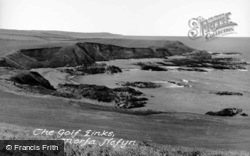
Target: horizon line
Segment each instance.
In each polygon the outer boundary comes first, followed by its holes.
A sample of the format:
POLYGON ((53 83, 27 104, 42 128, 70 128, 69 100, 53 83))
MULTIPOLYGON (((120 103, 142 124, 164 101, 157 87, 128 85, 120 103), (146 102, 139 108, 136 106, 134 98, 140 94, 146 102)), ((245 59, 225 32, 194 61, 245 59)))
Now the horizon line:
MULTIPOLYGON (((96 34, 100 33, 98 34, 104 33, 114 35, 118 35, 126 37, 188 37, 188 35, 185 36, 181 35, 172 36, 174 35, 167 36, 159 35, 127 35, 120 33, 105 32, 88 32, 74 31, 58 30, 54 30, 50 29, 48 30, 32 29, 14 29, 4 28, 0 28, 0 30, 8 30, 12 31, 10 30, 17 31, 49 31, 60 32, 77 33, 87 33, 91 34, 92 33, 92 34, 96 33, 96 34)), ((222 36, 219 38, 250 38, 250 36, 222 36)))

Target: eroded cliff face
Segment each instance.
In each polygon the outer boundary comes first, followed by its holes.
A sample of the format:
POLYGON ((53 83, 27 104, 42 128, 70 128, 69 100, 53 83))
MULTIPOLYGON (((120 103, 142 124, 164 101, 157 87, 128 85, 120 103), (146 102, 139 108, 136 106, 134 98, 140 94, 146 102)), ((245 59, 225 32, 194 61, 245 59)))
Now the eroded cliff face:
POLYGON ((17 83, 22 84, 28 85, 31 86, 38 86, 43 87, 50 90, 55 90, 55 88, 51 85, 49 81, 47 80, 37 72, 31 71, 24 71, 16 75, 11 77, 10 80, 17 83))
POLYGON ((130 48, 106 44, 94 43, 87 42, 81 43, 77 43, 73 45, 62 47, 43 48, 31 49, 23 49, 11 54, 4 57, 0 61, 0 66, 5 66, 14 67, 20 69, 45 68, 48 67, 52 68, 67 66, 79 66, 77 65, 87 66, 94 63, 96 61, 105 61, 115 59, 145 58, 163 58, 169 56, 186 53, 192 52, 194 49, 191 48, 178 41, 169 41, 162 47, 135 48, 130 48))
POLYGON ((100 61, 104 60, 121 59, 140 58, 163 58, 166 56, 172 55, 171 54, 167 48, 142 48, 130 48, 117 46, 113 45, 106 44, 92 43, 87 42, 83 43, 77 43, 76 45, 80 47, 89 53, 94 55, 95 60, 100 61))
POLYGON ((94 58, 89 55, 84 51, 77 46, 75 45, 71 45, 73 46, 61 47, 46 48, 34 49, 24 49, 10 55, 5 56, 3 59, 5 66, 8 65, 11 67, 14 67, 20 69, 44 68, 49 67, 53 68, 56 67, 70 66, 85 65, 91 64, 95 62, 94 58))

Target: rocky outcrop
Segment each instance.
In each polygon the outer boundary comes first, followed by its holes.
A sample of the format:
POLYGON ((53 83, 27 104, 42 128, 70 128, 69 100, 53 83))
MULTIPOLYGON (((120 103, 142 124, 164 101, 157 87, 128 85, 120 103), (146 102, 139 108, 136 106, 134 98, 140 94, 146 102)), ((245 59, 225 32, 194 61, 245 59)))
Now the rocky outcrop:
POLYGON ((85 98, 93 100, 100 102, 114 103, 115 107, 127 109, 139 107, 143 107, 148 99, 141 96, 143 93, 132 88, 128 87, 109 88, 105 86, 96 85, 80 84, 59 84, 56 90, 45 78, 43 78, 40 74, 36 72, 30 71, 32 72, 25 71, 11 77, 10 80, 13 81, 16 86, 25 90, 25 91, 47 95, 51 95, 61 97, 72 99, 80 99, 85 98))
POLYGON ((166 41, 164 45, 164 48, 167 48, 170 54, 169 56, 176 55, 180 55, 184 54, 188 52, 188 53, 194 51, 195 49, 189 47, 182 43, 183 42, 177 41, 166 41))
MULTIPOLYGON (((181 67, 172 68, 168 68, 168 70, 173 70, 184 71, 188 71, 203 72, 208 72, 208 70, 198 67, 185 67, 181 66, 181 67)), ((157 65, 162 66, 175 66, 177 65, 171 62, 169 62, 165 60, 164 62, 156 62, 157 65)))
POLYGON ((16 75, 11 77, 10 80, 14 82, 19 84, 23 84, 31 86, 38 86, 46 88, 46 89, 55 90, 55 88, 50 84, 48 80, 47 80, 38 73, 33 71, 28 71, 30 72, 22 72, 16 75))
POLYGON ((185 68, 181 67, 176 69, 179 71, 189 71, 202 72, 209 72, 207 70, 199 68, 185 68))
POLYGON ((86 74, 96 74, 105 73, 106 69, 106 64, 91 64, 93 65, 85 66, 79 66, 75 68, 76 73, 77 72, 80 72, 86 74))
POLYGON ((87 66, 94 63, 96 61, 104 61, 116 59, 144 58, 165 58, 166 56, 170 56, 178 54, 189 53, 193 51, 193 49, 177 41, 169 41, 165 46, 161 47, 134 48, 117 46, 115 45, 95 43, 86 42, 82 43, 76 43, 76 44, 63 47, 38 48, 34 49, 23 49, 16 52, 3 57, 0 62, 0 66, 7 66, 14 67, 20 69, 45 68, 48 67, 54 68, 57 67, 72 66, 87 66))
POLYGON ((77 43, 76 45, 83 49, 84 49, 89 52, 87 53, 92 53, 94 54, 94 58, 99 61, 107 60, 120 59, 141 58, 163 58, 167 56, 177 55, 180 54, 192 52, 194 49, 191 48, 178 41, 166 41, 165 45, 162 47, 150 47, 142 48, 132 47, 134 48, 128 47, 124 47, 113 45, 108 44, 92 43, 88 42, 82 43, 77 43))
POLYGON ((212 52, 211 55, 242 55, 242 53, 238 52, 223 52, 225 53, 212 52))
POLYGON ((122 71, 119 67, 113 66, 107 66, 105 72, 105 73, 110 74, 121 73, 122 71))
POLYGON ((6 61, 4 60, 6 59, 0 58, 0 67, 8 67, 8 65, 6 61))
POLYGON ((231 57, 215 57, 206 51, 194 51, 196 52, 186 54, 182 56, 176 57, 168 57, 168 59, 164 60, 164 64, 163 62, 162 65, 169 66, 176 66, 187 67, 210 68, 223 70, 224 69, 233 69, 231 70, 238 69, 246 69, 249 65, 248 63, 241 60, 237 58, 231 57))
POLYGON ((167 71, 167 69, 160 67, 156 65, 142 65, 141 68, 141 70, 145 70, 156 71, 167 71))
POLYGON ((212 92, 210 93, 222 96, 226 95, 227 96, 243 96, 243 93, 236 92, 224 91, 219 91, 217 92, 212 92))
POLYGON ((244 113, 239 114, 244 117, 248 117, 248 114, 244 113))
POLYGON ((95 60, 92 56, 88 54, 82 49, 75 45, 71 45, 73 46, 61 47, 44 48, 34 49, 24 49, 10 55, 8 55, 3 58, 4 60, 9 66, 21 69, 43 68, 49 67, 54 68, 54 67, 73 66, 82 65, 86 66, 91 64, 95 62, 95 60))
POLYGON ((186 58, 194 60, 205 60, 212 59, 212 55, 206 51, 204 50, 195 50, 197 51, 192 51, 194 52, 187 54, 182 55, 185 56, 186 56, 186 58))
MULTIPOLYGON (((58 92, 52 95, 54 95, 58 96, 71 95, 76 98, 78 99, 85 98, 91 99, 103 102, 110 102, 114 101, 115 95, 113 91, 109 88, 105 86, 92 85, 82 84, 78 85, 74 84, 59 84, 57 91, 58 92)), ((67 98, 69 98, 68 96, 67 98)))
POLYGON ((170 81, 167 82, 181 87, 192 87, 192 86, 184 82, 170 81))
POLYGON ((59 87, 56 92, 55 92, 51 95, 69 98, 75 98, 77 99, 86 98, 99 101, 100 102, 115 103, 115 107, 130 109, 128 108, 143 107, 148 99, 139 96, 143 94, 143 93, 129 87, 121 87, 112 89, 105 86, 82 84, 77 85, 75 84, 60 84, 59 87))
POLYGON ((221 54, 230 55, 242 55, 242 53, 238 52, 225 52, 221 54))
POLYGON ((128 86, 140 88, 157 88, 161 87, 161 86, 155 83, 151 82, 144 82, 139 81, 135 82, 121 82, 117 84, 123 86, 128 86))
POLYGON ((110 74, 121 73, 122 71, 119 67, 113 66, 107 66, 105 63, 99 64, 96 63, 88 66, 78 66, 74 68, 75 67, 66 68, 58 69, 62 72, 65 72, 70 74, 73 75, 85 75, 92 74, 90 75, 95 74, 101 74, 105 73, 110 74))
POLYGON ((156 71, 169 71, 165 68, 161 67, 158 65, 154 63, 146 62, 138 62, 140 63, 135 63, 135 65, 137 65, 141 67, 141 70, 145 70, 156 71))
POLYGON ((244 117, 249 116, 245 113, 242 113, 242 109, 236 108, 226 108, 222 110, 217 112, 213 112, 211 111, 206 113, 206 115, 219 116, 227 116, 232 117, 239 114, 242 116, 246 116, 244 117))

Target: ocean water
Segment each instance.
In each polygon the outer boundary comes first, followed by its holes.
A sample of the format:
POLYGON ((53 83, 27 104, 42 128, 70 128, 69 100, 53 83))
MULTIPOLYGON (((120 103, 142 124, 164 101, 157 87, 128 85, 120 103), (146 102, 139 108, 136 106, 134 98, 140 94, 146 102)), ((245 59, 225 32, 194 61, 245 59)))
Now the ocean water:
MULTIPOLYGON (((106 64, 120 67, 123 71, 122 73, 110 75, 106 74, 100 74, 74 77, 74 81, 85 84, 90 84, 105 85, 112 88, 115 87, 119 87, 118 83, 122 81, 142 81, 159 83, 162 87, 154 89, 137 89, 143 92, 145 97, 149 99, 146 107, 136 109, 150 109, 166 111, 181 112, 186 112, 203 114, 209 111, 217 111, 224 108, 233 107, 241 108, 246 113, 250 114, 250 70, 212 70, 208 72, 178 71, 174 70, 166 71, 141 71, 138 66, 132 65, 137 62, 148 62, 161 61, 161 59, 131 59, 129 60, 117 60, 105 62, 106 64), (214 91, 227 91, 240 92, 244 94, 243 96, 220 96, 210 93, 214 91), (190 87, 181 87, 167 82, 169 81, 175 81, 190 85, 190 87)), ((213 52, 239 52, 243 54, 239 56, 236 56, 250 62, 250 51, 249 53, 250 45, 249 38, 224 38, 220 39, 216 39, 211 41, 192 41, 185 39, 178 39, 190 46, 199 49, 204 49, 213 52)))

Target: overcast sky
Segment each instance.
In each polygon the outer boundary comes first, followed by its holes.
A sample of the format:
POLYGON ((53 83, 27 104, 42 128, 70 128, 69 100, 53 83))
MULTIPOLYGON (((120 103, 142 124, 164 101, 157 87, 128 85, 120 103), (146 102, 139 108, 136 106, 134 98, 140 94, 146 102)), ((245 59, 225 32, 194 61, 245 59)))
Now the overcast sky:
POLYGON ((128 35, 139 35, 162 36, 186 36, 189 29, 188 24, 189 19, 200 16, 204 18, 208 18, 222 13, 231 12, 232 14, 230 17, 232 21, 237 23, 239 25, 235 29, 237 33, 233 36, 246 36, 250 37, 250 0, 167 0, 0 0, 0 28, 27 30, 57 30, 81 32, 107 32, 128 35))

